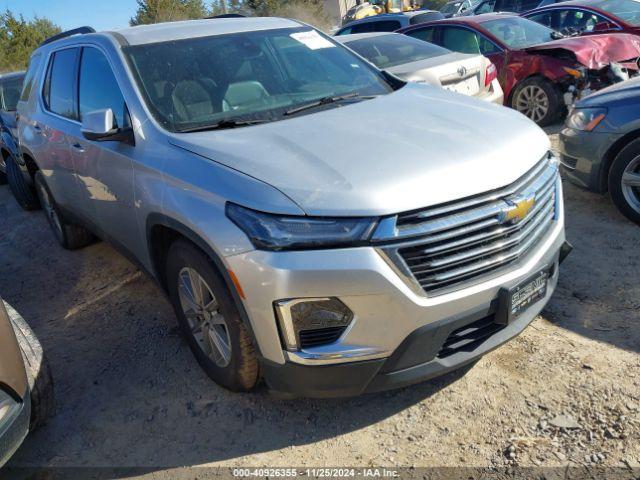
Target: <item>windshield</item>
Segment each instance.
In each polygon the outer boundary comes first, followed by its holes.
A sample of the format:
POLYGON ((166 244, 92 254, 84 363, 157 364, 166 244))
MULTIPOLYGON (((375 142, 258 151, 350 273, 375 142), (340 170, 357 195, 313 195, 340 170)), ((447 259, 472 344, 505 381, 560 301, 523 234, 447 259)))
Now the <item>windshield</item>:
POLYGON ((9 111, 15 111, 20 97, 23 81, 23 77, 21 76, 9 80, 1 81, 0 84, 0 108, 9 111))
POLYGON ((609 12, 628 24, 635 26, 640 26, 640 2, 633 0, 607 0, 597 5, 597 6, 603 10, 609 12))
POLYGON ((557 34, 554 30, 535 22, 519 17, 507 17, 488 21, 481 23, 483 27, 511 49, 519 49, 552 41, 557 34))
POLYGON ((382 74, 341 46, 337 45, 315 31, 306 28, 282 29, 224 35, 128 47, 124 49, 148 105, 156 119, 166 128, 172 131, 193 129, 231 120, 252 120, 271 121, 284 118, 285 112, 324 98, 348 95, 366 97, 390 93, 392 89, 382 74))
POLYGON ((382 69, 390 68, 396 66, 430 58, 443 55, 450 53, 447 49, 410 37, 398 34, 390 34, 386 35, 374 36, 347 42, 346 44, 355 51, 382 69))
POLYGON ((463 3, 463 2, 459 1, 461 2, 450 2, 446 4, 441 8, 440 12, 444 13, 445 14, 449 14, 458 13, 459 10, 463 3))

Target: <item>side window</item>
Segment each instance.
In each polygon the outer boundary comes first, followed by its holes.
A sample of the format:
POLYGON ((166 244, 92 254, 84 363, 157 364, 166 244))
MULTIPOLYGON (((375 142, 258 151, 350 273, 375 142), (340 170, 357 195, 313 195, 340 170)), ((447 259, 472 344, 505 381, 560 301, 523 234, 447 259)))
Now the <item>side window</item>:
POLYGON ((400 22, 394 21, 390 21, 382 21, 374 22, 374 31, 379 32, 392 32, 397 30, 401 28, 400 22))
POLYGON ((604 23, 607 23, 607 20, 591 12, 583 10, 572 9, 570 10, 563 11, 561 15, 562 19, 560 27, 560 30, 569 30, 583 32, 581 31, 591 32, 595 30, 596 25, 604 23))
POLYGON ((430 28, 423 28, 411 31, 406 34, 406 35, 426 42, 435 43, 436 37, 435 33, 437 29, 432 27, 430 28))
POLYGON ((369 33, 374 31, 375 25, 374 27, 374 22, 364 22, 366 23, 357 24, 352 26, 351 31, 352 34, 369 33))
POLYGON ((485 13, 489 13, 493 12, 496 4, 496 0, 489 0, 480 4, 477 8, 474 13, 477 15, 485 13))
POLYGON ((52 55, 48 70, 43 93, 45 104, 50 111, 67 118, 77 120, 77 111, 75 99, 76 71, 78 51, 77 47, 58 51, 52 55))
POLYGON ((352 27, 346 27, 336 33, 336 36, 344 35, 348 35, 352 33, 352 27))
POLYGON ((79 105, 80 121, 88 113, 96 110, 111 109, 116 123, 115 127, 121 128, 129 125, 126 113, 125 101, 109 63, 107 59, 101 51, 95 48, 85 47, 82 51, 79 79, 79 105))
POLYGON ((528 18, 528 19, 546 26, 550 28, 555 28, 552 24, 552 12, 544 12, 536 14, 525 17, 528 18))
POLYGON ((474 54, 480 54, 480 47, 478 37, 475 32, 464 28, 444 27, 442 33, 441 45, 450 50, 463 53, 474 54))
POLYGON ((42 54, 36 54, 31 57, 29 65, 24 81, 22 91, 20 97, 20 101, 28 101, 30 94, 32 90, 35 79, 41 63, 42 58, 42 54))
POLYGON ((503 52, 503 51, 492 42, 481 35, 477 35, 478 38, 480 51, 483 55, 490 55, 503 52))

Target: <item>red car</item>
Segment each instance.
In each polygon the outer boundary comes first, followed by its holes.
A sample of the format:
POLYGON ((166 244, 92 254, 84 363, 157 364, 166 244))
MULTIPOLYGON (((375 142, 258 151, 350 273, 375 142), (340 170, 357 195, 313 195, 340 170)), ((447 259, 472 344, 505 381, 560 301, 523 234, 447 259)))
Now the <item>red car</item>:
POLYGON ((535 9, 525 13, 520 16, 537 22, 567 35, 586 35, 602 33, 623 33, 640 34, 640 2, 633 0, 573 0, 535 9))
POLYGON ((505 105, 513 107, 542 126, 553 123, 566 111, 566 107, 587 94, 638 73, 638 59, 640 55, 640 37, 627 34, 607 34, 567 38, 558 32, 540 24, 512 14, 493 13, 431 22, 402 29, 398 32, 463 53, 480 53, 489 58, 497 68, 498 78, 505 94, 505 105))

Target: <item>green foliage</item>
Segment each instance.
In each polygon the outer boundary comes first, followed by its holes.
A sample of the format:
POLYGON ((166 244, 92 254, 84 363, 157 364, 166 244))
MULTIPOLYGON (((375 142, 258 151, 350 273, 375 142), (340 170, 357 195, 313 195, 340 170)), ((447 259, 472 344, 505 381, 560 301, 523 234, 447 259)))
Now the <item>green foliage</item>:
POLYGON ((0 15, 0 73, 26 69, 31 53, 39 44, 47 38, 60 32, 60 28, 49 20, 44 18, 38 17, 30 21, 26 21, 22 16, 16 17, 11 11, 7 10, 0 15))
POLYGON ((137 0, 138 6, 135 16, 130 19, 130 23, 132 26, 172 21, 203 18, 209 15, 209 11, 202 0, 137 0))

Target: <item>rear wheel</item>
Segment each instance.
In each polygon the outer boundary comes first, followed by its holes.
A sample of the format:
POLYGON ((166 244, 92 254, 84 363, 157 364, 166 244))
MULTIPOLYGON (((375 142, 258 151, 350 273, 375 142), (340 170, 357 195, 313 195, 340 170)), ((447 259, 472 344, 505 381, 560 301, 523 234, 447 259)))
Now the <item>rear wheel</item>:
POLYGON ((562 112, 562 106, 560 100, 560 95, 555 86, 545 79, 539 78, 529 78, 520 83, 516 88, 512 96, 511 105, 513 108, 526 116, 541 126, 546 126, 556 121, 562 112))
POLYGON ((224 281, 209 258, 193 245, 185 241, 177 240, 170 248, 166 269, 169 294, 182 331, 197 361, 210 378, 220 385, 232 391, 247 391, 253 388, 258 380, 258 364, 251 338, 243 322, 233 299, 224 281))
POLYGON ((640 224, 640 139, 632 142, 623 149, 617 156, 612 165, 609 176, 609 190, 613 201, 617 207, 627 218, 636 223, 640 224))
POLYGON ((0 185, 3 185, 7 183, 6 169, 6 165, 5 158, 2 153, 1 151, 0 154, 0 185))
POLYGON ((62 216, 45 182, 42 172, 38 171, 35 176, 35 180, 36 190, 48 222, 58 242, 66 249, 72 250, 84 247, 93 241, 93 236, 89 231, 82 227, 68 222, 62 216))
POLYGON ((40 203, 35 189, 26 182, 20 169, 11 156, 5 158, 8 184, 14 196, 18 203, 23 209, 28 211, 35 210, 40 208, 40 203))

